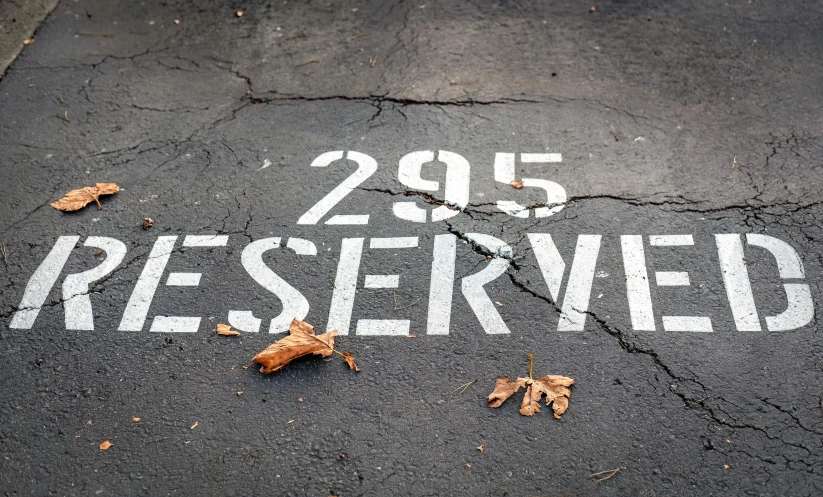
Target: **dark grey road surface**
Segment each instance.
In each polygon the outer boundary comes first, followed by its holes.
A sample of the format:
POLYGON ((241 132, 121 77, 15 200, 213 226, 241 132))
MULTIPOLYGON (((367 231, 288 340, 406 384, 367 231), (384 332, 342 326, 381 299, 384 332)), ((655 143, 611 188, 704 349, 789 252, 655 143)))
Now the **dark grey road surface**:
POLYGON ((217 2, 62 0, 0 80, 0 241, 4 254, 0 267, 0 492, 4 495, 501 495, 520 496, 821 495, 823 491, 823 356, 816 309, 823 307, 823 64, 823 8, 817 1, 627 1, 583 2, 349 1, 217 2), (270 237, 313 241, 317 255, 298 255, 281 247, 264 253, 263 261, 311 304, 306 319, 323 332, 340 282, 341 246, 364 238, 348 336, 338 336, 337 347, 354 353, 363 372, 350 372, 340 358, 301 360, 268 377, 248 365, 253 354, 284 335, 268 334, 269 322, 283 310, 280 298, 256 282, 241 262, 246 245, 270 237), (495 411, 485 406, 496 377, 527 375, 529 354, 535 354, 535 373, 574 377, 569 411, 556 421, 548 408, 530 418, 518 415, 519 394, 495 411), (803 261, 801 274, 758 244, 738 235, 757 313, 744 318, 760 332, 736 324, 724 279, 716 234, 760 234, 785 243, 803 261), (67 276, 92 269, 108 255, 84 243, 92 236, 122 240, 127 250, 123 262, 84 292, 93 307, 93 330, 68 329, 63 289, 67 276), (601 235, 583 331, 558 330, 579 235, 601 235), (554 181, 568 194, 562 210, 546 218, 516 218, 495 207, 498 200, 545 204, 547 195, 527 184, 521 191, 495 179, 495 155, 516 152, 516 176, 554 181), (435 240, 457 240, 449 335, 427 333, 435 240), (31 328, 11 326, 31 278, 61 237, 79 237, 31 328), (157 239, 178 236, 140 332, 120 330, 121 320, 157 239), (376 159, 378 168, 315 224, 298 224, 299 218, 358 168, 351 160, 311 168, 313 159, 329 151, 356 151, 376 159), (426 150, 459 153, 471 167, 449 179, 441 162, 423 165, 422 178, 440 182, 433 191, 400 183, 397 164, 407 153, 426 150), (630 280, 649 283, 653 332, 631 321, 625 242, 645 246, 646 275, 630 280), (483 287, 509 333, 490 334, 462 291, 470 276, 496 264, 506 271, 483 287), (61 213, 47 205, 71 189, 114 181, 124 190, 76 213, 61 213), (534 234, 550 234, 566 267, 556 300, 541 270, 534 234), (232 310, 251 311, 263 321, 259 332, 224 338, 213 332, 232 310), (358 335, 361 319, 409 320, 411 337, 358 335), (397 218, 392 205, 407 201, 454 217, 422 223, 397 218), (149 331, 156 316, 202 317, 195 333, 149 331), (444 186, 469 177, 469 197, 459 213, 442 207, 444 186), (712 332, 665 330, 664 315, 710 318, 712 332), (789 330, 766 320, 803 301, 794 289, 814 302, 789 330), (226 247, 183 247, 185 235, 229 235, 226 247), (371 249, 372 238, 417 237, 417 248, 371 249), (657 271, 688 272, 691 286, 658 286, 657 271), (366 275, 401 275, 397 289, 364 288, 366 275), (650 235, 692 235, 693 245, 670 247, 652 245, 650 235), (202 272, 198 286, 166 286, 172 272, 202 272), (562 163, 524 164, 520 153, 561 153, 562 163), (332 215, 366 215, 368 225, 325 224, 332 215), (511 246, 511 253, 487 248, 474 234, 490 235, 511 246), (612 478, 595 485, 589 474, 620 467, 612 478))

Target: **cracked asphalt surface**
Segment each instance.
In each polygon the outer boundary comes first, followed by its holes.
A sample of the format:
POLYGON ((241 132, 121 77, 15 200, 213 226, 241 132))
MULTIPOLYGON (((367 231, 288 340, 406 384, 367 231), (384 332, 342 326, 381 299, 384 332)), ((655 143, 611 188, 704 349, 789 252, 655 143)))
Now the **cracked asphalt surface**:
MULTIPOLYGON (((823 85, 822 7, 816 2, 735 1, 619 2, 551 2, 389 1, 219 2, 62 0, 0 79, 0 157, 3 167, 0 239, 6 253, 0 268, 0 489, 3 495, 639 495, 820 495, 823 491, 823 349, 817 335, 823 264, 823 85), (419 237, 418 248, 364 253, 359 274, 401 274, 398 289, 357 288, 352 319, 409 319, 414 338, 352 335, 338 337, 338 348, 353 351, 363 372, 351 372, 338 360, 301 360, 268 377, 247 366, 255 353, 280 337, 266 333, 268 320, 280 313, 281 301, 251 280, 240 261, 244 246, 267 237, 302 238, 316 243, 315 258, 277 249, 263 260, 310 301, 307 321, 326 329, 343 238, 419 237), (810 324, 786 331, 738 331, 729 307, 714 234, 763 233, 789 243, 801 258, 816 311, 810 324), (201 271, 199 287, 158 287, 148 315, 202 316, 197 333, 120 332, 117 326, 158 235, 228 234, 226 247, 175 247, 165 271, 201 271), (398 160, 419 149, 455 151, 471 163, 469 203, 453 218, 429 223, 404 222, 391 212, 394 202, 413 201, 429 211, 447 200, 442 191, 416 191, 398 182, 398 160), (583 331, 557 331, 561 311, 541 273, 528 233, 550 233, 569 267, 579 235, 603 235, 583 331), (646 249, 649 270, 690 272, 691 287, 651 287, 657 331, 635 331, 629 312, 621 235, 693 234, 694 247, 646 249), (519 416, 515 399, 494 410, 485 407, 496 377, 526 375, 529 354, 536 355, 535 373, 574 377, 569 411, 556 421, 548 409, 530 418, 519 416), (517 174, 548 179, 565 187, 568 202, 552 217, 519 219, 497 209, 495 201, 545 202, 541 195, 494 181, 496 152, 562 153, 562 163, 517 166, 517 174), (90 287, 94 331, 67 330, 60 286, 66 275, 89 270, 107 257, 81 242, 88 236, 114 237, 129 249, 122 264, 90 287), (296 224, 299 217, 355 170, 354 163, 309 167, 321 153, 351 149, 374 157, 379 168, 330 211, 334 214, 371 214, 366 225, 296 224), (459 280, 484 268, 497 254, 470 239, 471 232, 495 236, 513 248, 506 273, 484 286, 511 334, 487 334, 461 292, 459 280), (449 335, 428 335, 426 322, 435 235, 456 236, 455 286, 449 335), (10 328, 27 283, 60 236, 81 236, 31 329, 10 328), (61 213, 47 205, 71 189, 114 181, 124 190, 76 213, 61 213), (213 333, 231 309, 250 309, 265 322, 260 333, 224 338, 213 333), (662 331, 661 315, 710 316, 713 333, 662 331), (596 485, 589 474, 619 467, 615 477, 596 485)), ((760 318, 786 310, 787 298, 773 255, 747 247, 745 258, 760 318)), ((445 169, 427 163, 422 177, 445 183, 445 169)))

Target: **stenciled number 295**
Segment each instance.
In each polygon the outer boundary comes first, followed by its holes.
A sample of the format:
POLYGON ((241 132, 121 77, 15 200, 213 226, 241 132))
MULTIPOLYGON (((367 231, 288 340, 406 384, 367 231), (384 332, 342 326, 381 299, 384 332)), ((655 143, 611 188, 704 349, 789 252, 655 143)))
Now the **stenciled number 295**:
MULTIPOLYGON (((399 161, 398 182, 415 191, 440 192, 440 182, 422 178, 422 165, 435 161, 446 166, 446 176, 442 199, 445 204, 431 210, 421 208, 413 201, 398 201, 393 204, 393 213, 399 218, 414 222, 441 221, 457 215, 469 202, 470 163, 463 157, 453 152, 442 151, 414 151, 403 156, 399 161)), ((374 158, 356 151, 330 151, 320 155, 312 162, 311 167, 327 167, 344 158, 355 162, 358 166, 356 170, 301 216, 296 224, 315 225, 328 214, 344 198, 377 171, 378 165, 374 158)), ((532 210, 537 218, 548 217, 562 210, 567 199, 566 191, 560 184, 549 180, 523 177, 521 186, 542 189, 547 197, 541 206, 531 208, 510 200, 497 200, 496 207, 509 215, 519 218, 528 218, 532 210)), ((494 164, 495 182, 509 184, 516 181, 516 153, 496 153, 494 164)), ((331 225, 368 225, 369 214, 334 214, 324 222, 331 225)), ((562 162, 562 156, 558 153, 520 153, 521 164, 545 164, 562 162)))

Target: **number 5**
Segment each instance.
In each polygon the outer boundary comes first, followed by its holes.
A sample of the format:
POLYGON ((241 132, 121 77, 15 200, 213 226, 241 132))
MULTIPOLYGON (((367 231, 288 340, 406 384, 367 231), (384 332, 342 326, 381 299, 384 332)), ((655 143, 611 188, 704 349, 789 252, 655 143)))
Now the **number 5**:
MULTIPOLYGON (((566 190, 560 185, 552 181, 532 178, 523 178, 522 182, 524 187, 534 187, 543 189, 546 193, 547 198, 544 206, 534 208, 535 218, 548 217, 562 210, 567 199, 566 190)), ((495 181, 503 183, 510 184, 515 181, 515 153, 496 153, 494 166, 495 176, 495 181)), ((520 159, 522 163, 554 163, 563 161, 560 153, 520 153, 520 159)), ((514 201, 498 200, 496 204, 499 209, 514 217, 521 218, 528 218, 530 208, 522 205, 514 201)))

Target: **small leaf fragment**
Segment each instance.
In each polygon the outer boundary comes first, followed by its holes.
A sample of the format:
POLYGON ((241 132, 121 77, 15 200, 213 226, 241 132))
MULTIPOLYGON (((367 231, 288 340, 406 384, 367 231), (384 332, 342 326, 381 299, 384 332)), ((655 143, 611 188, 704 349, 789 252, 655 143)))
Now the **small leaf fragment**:
POLYGON ((237 396, 242 396, 244 392, 242 391, 238 391, 237 394, 237 396))
POLYGON ((139 423, 141 420, 141 418, 139 417, 133 417, 132 420, 133 423, 139 423))
POLYGON ((110 441, 106 440, 99 444, 99 449, 105 451, 112 447, 113 445, 110 441))
POLYGON ((515 382, 511 382, 508 376, 505 376, 496 380, 494 391, 488 396, 489 408, 496 408, 498 407, 521 388, 525 386, 525 379, 520 378, 515 382))
POLYGON ((511 181, 510 184, 513 187, 518 190, 522 188, 524 184, 524 182, 522 181, 516 182, 518 181, 511 181))
POLYGON ((190 428, 190 430, 192 430, 196 428, 199 424, 199 422, 195 422, 190 428))
POLYGON ((254 356, 252 360, 261 364, 260 373, 270 374, 281 369, 290 362, 301 357, 312 354, 328 357, 334 353, 334 338, 337 334, 336 329, 323 334, 315 336, 312 325, 295 319, 291 323, 288 336, 270 345, 265 349, 254 356))
POLYGON ((116 193, 120 190, 120 187, 114 183, 98 183, 93 187, 87 187, 70 191, 61 199, 50 204, 53 207, 59 210, 69 212, 81 209, 92 202, 96 202, 98 206, 98 210, 103 210, 99 202, 99 197, 103 195, 108 195, 116 193))
POLYGON ((477 450, 482 453, 484 450, 484 445, 480 445, 476 447, 477 450))
POLYGON ((231 336, 239 336, 241 333, 235 330, 232 330, 230 325, 223 324, 221 323, 216 325, 216 331, 218 335, 231 336))
POLYGON ((350 369, 354 369, 357 373, 361 371, 359 367, 355 364, 354 357, 351 353, 347 352, 343 352, 342 355, 348 365, 350 369))

